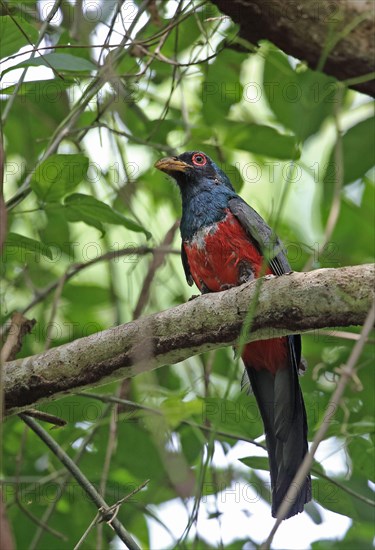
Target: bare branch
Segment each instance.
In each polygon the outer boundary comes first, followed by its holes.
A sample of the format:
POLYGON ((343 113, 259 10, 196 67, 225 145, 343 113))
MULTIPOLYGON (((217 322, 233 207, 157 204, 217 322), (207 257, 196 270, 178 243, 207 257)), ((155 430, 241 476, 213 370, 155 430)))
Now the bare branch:
MULTIPOLYGON (((46 509, 41 519, 41 524, 35 533, 28 550, 36 550, 39 546, 39 542, 44 533, 45 527, 48 523, 58 503, 69 483, 71 476, 70 471, 66 470, 61 476, 59 480, 59 485, 60 489, 58 498, 54 499, 46 509)), ((73 460, 77 466, 84 455, 88 445, 92 440, 98 429, 102 420, 106 417, 111 407, 112 406, 107 406, 99 416, 93 428, 86 433, 73 460)))
POLYGON ((101 262, 114 260, 117 261, 121 257, 129 255, 134 256, 158 253, 169 254, 180 254, 179 250, 161 246, 156 248, 148 247, 147 246, 131 247, 127 246, 126 248, 120 250, 110 251, 88 261, 70 265, 64 275, 60 278, 52 283, 47 287, 39 292, 33 299, 22 311, 23 315, 26 313, 36 305, 41 302, 53 291, 58 288, 62 280, 64 284, 81 271, 101 262))
POLYGON ((22 419, 48 447, 62 463, 76 480, 97 507, 98 511, 107 522, 110 523, 116 533, 128 548, 132 550, 141 550, 126 530, 122 524, 114 515, 111 508, 107 505, 105 501, 75 463, 46 431, 33 419, 23 412, 20 416, 22 419))
MULTIPOLYGON (((204 295, 180 306, 82 338, 39 354, 7 363, 4 381, 4 394, 7 414, 19 412, 39 402, 54 398, 68 391, 86 387, 91 387, 152 370, 166 364, 176 363, 199 353, 236 343, 249 307, 257 290, 255 281, 223 292, 204 295)), ((321 328, 346 326, 363 324, 374 297, 374 264, 335 269, 322 269, 307 273, 295 273, 262 281, 258 302, 252 325, 252 331, 245 340, 252 341, 276 337, 321 328)))

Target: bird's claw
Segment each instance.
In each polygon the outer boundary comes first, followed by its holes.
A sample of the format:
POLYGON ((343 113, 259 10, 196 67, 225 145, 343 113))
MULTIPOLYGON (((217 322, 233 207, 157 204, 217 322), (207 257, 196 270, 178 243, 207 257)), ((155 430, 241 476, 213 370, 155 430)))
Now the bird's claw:
POLYGON ((220 286, 220 291, 224 291, 232 288, 236 285, 230 284, 224 284, 220 286))
POLYGON ((298 366, 298 371, 299 375, 303 376, 307 370, 308 366, 306 359, 303 357, 301 357, 300 362, 298 366))
POLYGON ((210 293, 210 291, 208 287, 202 282, 201 281, 200 292, 201 290, 201 295, 192 295, 189 299, 188 301, 191 301, 195 299, 204 294, 210 293))
POLYGON ((242 284, 254 280, 255 276, 254 277, 254 272, 250 263, 245 260, 242 260, 239 264, 238 268, 239 276, 239 283, 242 284))

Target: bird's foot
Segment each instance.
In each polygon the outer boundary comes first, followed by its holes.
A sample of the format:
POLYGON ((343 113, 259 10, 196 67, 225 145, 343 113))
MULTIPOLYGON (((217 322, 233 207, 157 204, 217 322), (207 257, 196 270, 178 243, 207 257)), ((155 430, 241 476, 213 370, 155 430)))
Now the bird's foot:
POLYGON ((300 362, 298 366, 298 371, 299 375, 303 376, 307 370, 308 366, 306 359, 303 357, 302 356, 300 362))
POLYGON ((264 276, 265 281, 266 280, 270 280, 276 277, 274 274, 268 274, 264 276))
POLYGON ((220 286, 220 291, 224 291, 235 287, 237 285, 229 284, 224 284, 220 286))
MULTIPOLYGON (((200 286, 201 295, 209 293, 210 291, 208 287, 202 282, 201 283, 201 288, 200 286)), ((188 301, 191 301, 199 297, 200 295, 194 295, 190 297, 188 301)))
POLYGON ((251 265, 248 261, 244 260, 239 262, 238 266, 239 284, 243 284, 251 281, 255 278, 254 273, 254 272, 251 265))

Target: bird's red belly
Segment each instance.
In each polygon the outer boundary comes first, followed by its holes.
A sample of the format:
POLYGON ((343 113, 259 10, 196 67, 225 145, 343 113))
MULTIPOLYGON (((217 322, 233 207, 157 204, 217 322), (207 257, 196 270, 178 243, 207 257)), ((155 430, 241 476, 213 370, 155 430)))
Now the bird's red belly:
MULTIPOLYGON (((256 248, 252 245, 245 231, 232 213, 228 211, 226 218, 218 223, 201 230, 192 241, 183 243, 188 259, 190 270, 195 283, 201 289, 204 284, 212 292, 216 292, 232 286, 236 286, 240 283, 239 272, 240 262, 246 262, 257 278, 261 269, 263 258, 256 248)), ((268 268, 266 273, 272 273, 268 268)))
MULTIPOLYGON (((242 226, 232 213, 228 210, 227 216, 220 222, 201 230, 191 241, 183 243, 187 257, 191 274, 197 286, 201 291, 204 286, 211 292, 217 292, 225 289, 229 286, 237 286, 240 282, 239 270, 241 262, 245 262, 250 266, 255 278, 259 276, 262 267, 263 257, 253 245, 242 226)), ((257 341, 246 345, 242 355, 244 362, 257 370, 266 369, 274 373, 280 368, 285 368, 288 364, 287 338, 274 338, 269 340, 257 341)), ((265 273, 269 274, 273 272, 268 266, 265 273)))

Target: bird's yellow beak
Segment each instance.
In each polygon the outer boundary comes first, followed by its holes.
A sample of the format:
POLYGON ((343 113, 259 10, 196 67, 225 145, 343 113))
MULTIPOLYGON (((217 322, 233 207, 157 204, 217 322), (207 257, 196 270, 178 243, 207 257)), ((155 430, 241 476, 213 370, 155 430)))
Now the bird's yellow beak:
POLYGON ((169 174, 173 172, 186 172, 188 168, 190 168, 189 164, 174 157, 166 157, 157 161, 154 166, 159 170, 169 174))

